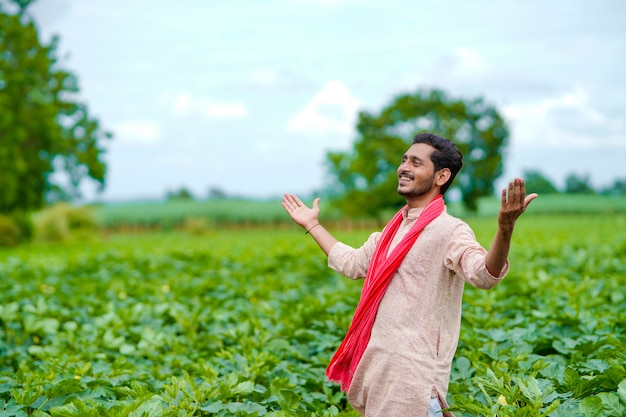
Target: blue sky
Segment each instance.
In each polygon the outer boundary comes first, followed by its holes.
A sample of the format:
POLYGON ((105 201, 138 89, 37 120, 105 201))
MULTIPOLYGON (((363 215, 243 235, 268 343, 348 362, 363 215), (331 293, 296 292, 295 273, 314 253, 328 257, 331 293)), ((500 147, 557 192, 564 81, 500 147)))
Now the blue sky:
POLYGON ((506 171, 498 186, 528 169, 538 169, 560 187, 569 173, 589 175, 594 186, 603 186, 626 176, 626 2, 619 0, 555 0, 453 1, 341 0, 199 1, 124 0, 39 0, 31 8, 44 39, 55 33, 60 36, 59 50, 63 66, 78 75, 82 99, 113 137, 106 156, 109 167, 106 192, 96 198, 111 201, 163 197, 166 191, 184 186, 202 198, 212 186, 231 194, 268 198, 287 192, 306 194, 325 185, 325 153, 330 150, 349 150, 355 137, 354 125, 358 110, 378 111, 399 94, 432 87, 444 89, 453 97, 470 98, 481 96, 502 111, 512 131, 505 161, 506 171))

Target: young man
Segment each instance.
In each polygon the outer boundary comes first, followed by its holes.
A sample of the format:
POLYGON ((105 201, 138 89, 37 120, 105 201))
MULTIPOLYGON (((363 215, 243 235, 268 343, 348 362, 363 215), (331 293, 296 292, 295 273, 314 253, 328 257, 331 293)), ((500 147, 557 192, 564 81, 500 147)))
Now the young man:
POLYGON ((464 282, 486 290, 498 284, 508 271, 508 255, 515 222, 537 194, 526 195, 524 182, 520 179, 514 179, 502 193, 497 232, 488 252, 477 242, 474 234, 466 223, 446 213, 442 196, 449 187, 462 165, 462 155, 454 144, 446 138, 430 133, 417 134, 398 168, 398 193, 405 198, 407 205, 399 211, 381 232, 373 233, 361 248, 355 249, 337 241, 319 222, 319 198, 314 200, 312 207, 306 207, 296 195, 285 194, 282 205, 293 220, 308 232, 328 256, 329 267, 353 279, 365 277, 362 293, 348 333, 330 363, 326 374, 329 379, 340 383, 354 409, 366 417, 431 416, 447 406, 445 401, 451 367, 459 336, 464 282))

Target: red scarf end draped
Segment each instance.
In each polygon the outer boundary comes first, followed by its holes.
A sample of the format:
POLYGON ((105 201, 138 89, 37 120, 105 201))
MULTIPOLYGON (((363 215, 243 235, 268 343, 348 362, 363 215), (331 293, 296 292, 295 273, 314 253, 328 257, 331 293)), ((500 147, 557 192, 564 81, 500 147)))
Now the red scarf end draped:
POLYGON ((387 256, 392 241, 403 219, 402 213, 408 207, 406 206, 396 213, 383 231, 374 251, 366 276, 360 300, 358 304, 349 329, 344 339, 329 364, 326 373, 327 380, 341 384, 341 390, 347 392, 350 387, 353 376, 369 342, 371 332, 380 302, 385 293, 388 286, 409 249, 412 247, 422 230, 443 212, 445 205, 442 195, 437 195, 424 209, 415 223, 394 250, 387 256))
POLYGON ((353 375, 349 370, 349 364, 343 363, 332 365, 332 368, 329 366, 325 376, 327 377, 328 381, 337 383, 341 385, 341 391, 347 392, 351 384, 352 379, 353 375))

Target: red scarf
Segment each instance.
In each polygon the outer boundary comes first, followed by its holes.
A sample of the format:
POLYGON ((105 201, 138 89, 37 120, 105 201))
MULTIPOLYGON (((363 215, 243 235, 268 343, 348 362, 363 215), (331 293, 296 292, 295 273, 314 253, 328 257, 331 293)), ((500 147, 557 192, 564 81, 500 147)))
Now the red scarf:
POLYGON ((391 280, 409 249, 411 248, 421 232, 429 223, 441 214, 445 207, 442 195, 438 195, 425 208, 415 223, 388 257, 389 247, 403 219, 403 212, 407 206, 401 209, 391 220, 383 231, 374 251, 365 279, 360 300, 358 304, 349 329, 344 339, 327 368, 326 375, 328 379, 341 384, 341 389, 346 392, 349 388, 356 368, 367 346, 379 305, 391 280))

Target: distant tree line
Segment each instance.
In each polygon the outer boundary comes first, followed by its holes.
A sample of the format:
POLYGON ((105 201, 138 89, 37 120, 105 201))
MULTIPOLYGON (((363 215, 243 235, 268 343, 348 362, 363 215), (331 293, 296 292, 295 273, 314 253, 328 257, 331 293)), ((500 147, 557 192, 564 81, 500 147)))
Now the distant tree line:
POLYGON ((616 179, 610 185, 597 189, 592 186, 589 174, 583 174, 571 173, 566 176, 565 180, 564 187, 560 189, 539 170, 525 170, 523 176, 525 180, 527 189, 540 194, 566 193, 569 194, 595 194, 622 195, 626 194, 626 178, 616 179))
MULTIPOLYGON (((181 186, 180 188, 173 190, 167 190, 165 196, 166 201, 184 200, 194 200, 197 198, 186 186, 181 186)), ((221 188, 217 186, 210 186, 206 196, 208 199, 215 200, 221 199, 234 198, 235 196, 229 194, 221 188)))
MULTIPOLYGON (((526 183, 527 190, 541 194, 555 194, 559 193, 572 194, 590 194, 613 195, 626 195, 626 178, 622 179, 616 179, 610 184, 606 186, 598 188, 594 188, 589 175, 585 174, 569 173, 565 179, 564 187, 559 188, 551 180, 539 170, 533 169, 531 170, 525 170, 522 175, 526 183)), ((168 201, 206 199, 215 200, 233 198, 245 198, 245 196, 238 197, 230 194, 222 188, 215 186, 210 186, 205 197, 194 195, 187 187, 183 186, 177 189, 166 191, 165 198, 168 201)), ((319 193, 323 194, 324 190, 319 193)))

